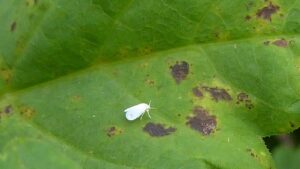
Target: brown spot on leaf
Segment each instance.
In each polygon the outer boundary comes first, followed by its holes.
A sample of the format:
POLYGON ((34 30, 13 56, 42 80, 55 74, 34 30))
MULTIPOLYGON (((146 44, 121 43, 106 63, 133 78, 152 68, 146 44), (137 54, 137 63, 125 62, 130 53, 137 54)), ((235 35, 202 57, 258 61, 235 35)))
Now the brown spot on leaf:
POLYGON ((2 111, 0 111, 0 119, 3 117, 8 116, 12 114, 12 106, 10 105, 8 105, 4 107, 2 111))
POLYGON ((4 113, 8 114, 12 113, 12 106, 10 105, 6 106, 5 105, 4 112, 4 113))
POLYGON ((9 31, 14 32, 16 28, 16 21, 15 21, 11 24, 10 29, 11 30, 9 31))
POLYGON ((271 43, 279 47, 287 47, 288 45, 288 41, 284 39, 278 39, 280 40, 276 40, 271 43))
POLYGON ((114 136, 121 134, 123 132, 122 129, 118 128, 114 126, 113 126, 108 129, 107 130, 107 136, 111 137, 114 136))
POLYGON ((215 38, 218 39, 220 38, 220 33, 219 32, 215 32, 213 33, 215 38))
POLYGON ((3 80, 5 80, 6 83, 9 83, 11 81, 12 75, 12 70, 11 70, 7 68, 1 68, 0 71, 0 76, 1 76, 3 80))
POLYGON ((245 107, 249 109, 249 110, 253 108, 254 106, 251 101, 252 100, 245 100, 245 107))
POLYGON ((245 18, 245 20, 249 21, 251 18, 251 16, 250 15, 246 15, 245 18))
POLYGON ((289 122, 291 127, 291 128, 295 128, 295 124, 293 122, 289 122))
POLYGON ((145 82, 145 83, 151 85, 149 86, 154 86, 155 82, 155 81, 150 79, 146 79, 145 82))
POLYGON ((202 87, 205 91, 209 92, 213 100, 217 101, 217 102, 221 100, 228 101, 232 100, 232 98, 226 90, 224 89, 219 88, 215 87, 210 87, 204 86, 202 87))
POLYGON ((255 106, 252 104, 252 102, 247 94, 243 92, 242 92, 238 94, 237 97, 237 104, 244 103, 245 107, 249 109, 251 109, 255 106))
POLYGON ((186 61, 182 61, 179 63, 180 62, 176 62, 176 64, 170 67, 171 71, 171 73, 177 84, 178 84, 187 77, 187 76, 189 72, 189 65, 186 61))
POLYGON ((249 148, 245 150, 248 152, 249 152, 250 155, 255 158, 259 158, 258 157, 254 150, 249 148))
POLYGON ((245 93, 242 92, 238 94, 237 97, 237 103, 243 102, 248 99, 248 95, 245 93))
POLYGON ((296 44, 295 40, 291 40, 290 39, 289 44, 291 47, 295 46, 295 42, 296 44))
POLYGON ((176 128, 173 127, 165 128, 163 124, 157 124, 149 122, 150 123, 148 123, 144 126, 143 130, 149 134, 151 136, 156 137, 160 137, 165 136, 171 134, 171 133, 176 131, 176 128))
POLYGON ((112 127, 107 130, 107 135, 110 137, 114 135, 115 135, 116 128, 114 127, 112 127))
POLYGON ((271 1, 268 6, 266 6, 261 9, 257 11, 256 15, 257 17, 262 19, 271 21, 272 20, 271 17, 273 14, 277 12, 280 8, 279 6, 271 4, 273 3, 271 1))
POLYGON ((265 41, 263 42, 265 46, 266 44, 268 46, 270 43, 270 41, 265 41))
POLYGON ((192 91, 195 96, 200 98, 203 97, 203 94, 199 88, 200 87, 194 87, 192 90, 192 91))
POLYGON ((21 107, 20 110, 21 117, 22 116, 26 119, 31 119, 36 113, 36 112, 33 108, 27 107, 21 107))
POLYGON ((201 107, 195 107, 193 111, 194 112, 194 116, 190 117, 188 117, 188 121, 185 123, 188 125, 193 129, 198 131, 203 135, 210 135, 215 129, 217 124, 216 117, 212 115, 209 115, 208 111, 201 107))

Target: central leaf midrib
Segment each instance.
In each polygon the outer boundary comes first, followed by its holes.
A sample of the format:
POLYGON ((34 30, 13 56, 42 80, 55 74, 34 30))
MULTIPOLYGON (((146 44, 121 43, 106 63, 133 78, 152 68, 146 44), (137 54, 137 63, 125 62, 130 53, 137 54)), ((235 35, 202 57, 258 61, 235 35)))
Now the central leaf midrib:
MULTIPOLYGON (((284 37, 289 38, 299 36, 298 34, 292 34, 288 35, 278 35, 272 36, 256 37, 252 38, 242 39, 227 41, 217 42, 213 42, 197 44, 192 44, 178 47, 159 51, 157 51, 147 55, 140 55, 143 56, 148 56, 146 57, 140 57, 126 58, 110 62, 103 62, 89 66, 77 70, 70 73, 59 76, 56 77, 56 78, 45 81, 40 82, 28 87, 12 89, 8 92, 7 93, 3 93, 0 97, 2 97, 5 95, 10 95, 10 94, 14 95, 14 93, 22 93, 27 90, 29 90, 40 87, 41 86, 45 86, 54 82, 63 81, 65 77, 69 77, 76 76, 85 72, 87 72, 93 69, 96 69, 101 66, 102 67, 108 67, 111 65, 122 64, 128 62, 132 62, 132 60, 142 60, 160 56, 165 53, 180 51, 187 49, 188 50, 192 48, 197 48, 202 50, 205 51, 205 46, 210 46, 212 45, 217 46, 229 44, 239 44, 239 42, 251 41, 256 40, 261 40, 261 43, 266 40, 272 39, 276 39, 284 37)), ((213 63, 209 57, 207 57, 211 63, 213 66, 214 64, 213 63)), ((217 71, 214 66, 214 69, 217 71)))

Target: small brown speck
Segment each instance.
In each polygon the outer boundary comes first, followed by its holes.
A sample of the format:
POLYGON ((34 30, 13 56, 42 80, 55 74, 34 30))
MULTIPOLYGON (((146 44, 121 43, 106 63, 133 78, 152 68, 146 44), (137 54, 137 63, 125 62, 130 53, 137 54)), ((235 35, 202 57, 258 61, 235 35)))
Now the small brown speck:
POLYGON ((237 97, 237 104, 242 103, 244 103, 245 107, 249 109, 249 110, 253 108, 254 106, 252 103, 251 99, 249 97, 246 93, 242 92, 238 94, 237 97))
POLYGON ((295 124, 292 122, 290 122, 290 124, 291 128, 295 128, 295 124))
POLYGON ((17 25, 15 20, 11 25, 10 27, 10 31, 13 32, 15 31, 17 25))
POLYGON ((249 110, 253 108, 254 106, 251 101, 252 100, 245 100, 245 107, 249 109, 249 110))
POLYGON ((218 39, 220 38, 220 33, 218 32, 214 32, 214 37, 218 39))
POLYGON ((151 86, 154 86, 155 85, 155 81, 150 79, 146 79, 145 82, 147 84, 151 86))
POLYGON ((239 102, 243 102, 248 99, 248 95, 245 93, 242 92, 238 94, 237 97, 237 101, 239 102))
POLYGON ((5 113, 8 114, 12 113, 12 107, 13 106, 9 105, 5 107, 4 110, 5 113))
POLYGON ((248 148, 248 149, 245 150, 252 156, 252 157, 257 158, 259 157, 257 155, 253 149, 248 148))
POLYGON ((122 130, 121 129, 114 126, 113 126, 108 129, 107 130, 107 136, 112 137, 116 135, 118 135, 122 133, 122 130))
POLYGON ((264 45, 268 46, 270 43, 270 41, 264 41, 264 43, 263 41, 264 45))
POLYGON ((20 109, 20 113, 23 118, 24 116, 24 118, 29 120, 33 118, 33 117, 36 113, 35 109, 34 109, 30 107, 21 107, 20 109))
POLYGON ((246 15, 245 18, 245 20, 249 21, 251 18, 251 16, 250 15, 246 15))
POLYGON ((290 40, 289 43, 290 46, 292 47, 296 44, 295 40, 290 40))

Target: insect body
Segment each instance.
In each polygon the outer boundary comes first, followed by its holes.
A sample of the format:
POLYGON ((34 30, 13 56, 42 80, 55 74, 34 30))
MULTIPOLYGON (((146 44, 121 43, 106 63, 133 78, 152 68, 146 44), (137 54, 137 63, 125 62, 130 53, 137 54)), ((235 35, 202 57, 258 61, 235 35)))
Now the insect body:
POLYGON ((137 119, 139 117, 141 117, 141 120, 143 116, 146 111, 150 119, 151 117, 149 113, 150 108, 151 110, 150 103, 149 104, 149 105, 145 103, 141 103, 139 104, 138 104, 134 106, 128 108, 123 111, 126 113, 126 119, 130 121, 137 119))

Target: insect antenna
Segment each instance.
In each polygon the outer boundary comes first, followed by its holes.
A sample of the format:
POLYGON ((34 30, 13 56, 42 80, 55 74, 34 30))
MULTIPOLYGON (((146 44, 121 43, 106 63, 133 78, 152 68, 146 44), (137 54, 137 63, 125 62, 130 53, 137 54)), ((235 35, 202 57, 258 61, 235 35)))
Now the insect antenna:
POLYGON ((155 107, 151 107, 151 101, 150 99, 149 104, 150 109, 157 109, 155 107))

